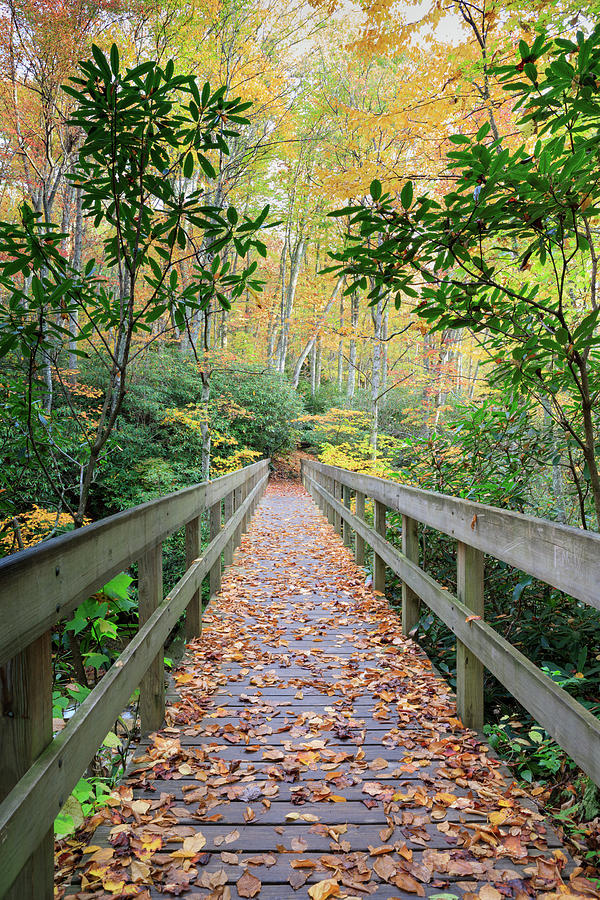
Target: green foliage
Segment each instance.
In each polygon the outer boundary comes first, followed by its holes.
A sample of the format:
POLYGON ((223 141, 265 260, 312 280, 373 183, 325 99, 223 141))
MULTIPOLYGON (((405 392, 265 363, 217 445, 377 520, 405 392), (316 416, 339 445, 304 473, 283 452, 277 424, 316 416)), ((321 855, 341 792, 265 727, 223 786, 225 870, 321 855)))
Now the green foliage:
POLYGON ((493 382, 506 393, 519 393, 545 404, 565 435, 569 450, 582 456, 584 464, 579 487, 589 485, 596 516, 600 522, 600 479, 596 457, 597 425, 592 412, 600 387, 600 346, 594 240, 591 224, 600 212, 600 154, 597 137, 600 120, 600 84, 596 76, 600 60, 600 30, 598 26, 588 38, 579 32, 576 43, 560 40, 549 46, 540 35, 517 64, 497 70, 505 88, 513 95, 523 133, 535 129, 536 141, 526 141, 512 151, 497 140, 489 142, 487 124, 472 139, 456 134, 448 160, 456 179, 452 190, 440 201, 425 195, 413 202, 411 186, 403 189, 400 199, 372 184, 371 203, 336 211, 335 215, 349 216, 352 233, 346 250, 333 256, 338 264, 330 268, 351 277, 347 290, 368 289, 374 304, 383 292, 395 296, 398 306, 404 297, 417 299, 417 312, 437 330, 467 327, 480 335, 490 354, 493 382), (522 274, 531 270, 534 278, 522 274))
POLYGON ((255 373, 239 368, 215 371, 211 385, 211 397, 221 416, 228 421, 228 428, 239 444, 247 446, 258 452, 263 457, 289 452, 295 446, 296 438, 295 421, 303 412, 303 404, 301 399, 288 381, 280 375, 270 372, 255 373))

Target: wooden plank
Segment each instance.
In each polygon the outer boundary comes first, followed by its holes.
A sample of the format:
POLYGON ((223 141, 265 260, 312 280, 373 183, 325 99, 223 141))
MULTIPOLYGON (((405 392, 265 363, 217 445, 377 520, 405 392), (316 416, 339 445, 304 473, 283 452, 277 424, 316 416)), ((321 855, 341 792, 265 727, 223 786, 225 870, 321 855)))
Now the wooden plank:
MULTIPOLYGON (((140 707, 141 729, 143 733, 159 730, 164 722, 165 700, 164 649, 161 645, 148 667, 140 683, 140 707)), ((139 623, 141 628, 148 621, 161 604, 163 597, 163 572, 162 543, 146 552, 139 561, 138 576, 138 597, 139 623)))
MULTIPOLYGON (((385 561, 376 553, 374 553, 373 560, 373 589, 385 594, 385 561)), ((386 505, 376 500, 374 502, 374 529, 376 533, 385 539, 386 533, 386 505)))
POLYGON ((148 550, 196 516, 199 510, 214 503, 246 479, 249 469, 261 474, 269 470, 267 460, 220 478, 194 486, 123 512, 0 560, 0 663, 9 659, 74 610, 77 606, 148 550))
MULTIPOLYGON (((238 527, 234 531, 233 545, 234 551, 241 544, 242 530, 242 520, 240 519, 238 527)), ((242 487, 238 486, 234 492, 234 511, 236 512, 241 507, 242 499, 242 487)))
MULTIPOLYGON (((196 516, 186 524, 185 543, 186 569, 190 567, 201 554, 201 516, 196 516)), ((188 641, 200 636, 202 625, 202 595, 201 590, 197 590, 192 597, 186 611, 186 640, 188 641)))
MULTIPOLYGON (((456 650, 457 708, 459 715, 466 726, 479 731, 483 730, 484 718, 484 699, 483 682, 484 676, 482 663, 460 639, 456 650)), ((484 617, 484 556, 482 552, 459 541, 457 553, 457 595, 459 600, 477 616, 484 617)))
MULTIPOLYGON (((0 760, 0 801, 8 795, 34 762, 52 741, 52 676, 51 633, 47 632, 0 669, 0 760)), ((0 873, 0 895, 7 900, 22 900, 26 898, 50 900, 54 897, 54 835, 51 821, 42 832, 39 845, 31 850, 31 855, 13 884, 0 873)), ((0 827, 0 845, 3 837, 0 827)))
MULTIPOLYGON (((234 508, 234 494, 232 490, 229 493, 225 495, 224 502, 224 524, 225 526, 233 514, 234 508)), ((232 564, 233 560, 233 550, 234 552, 233 542, 230 540, 225 547, 224 552, 224 566, 228 566, 232 564)))
POLYGON ((472 614, 470 609, 366 525, 350 513, 329 494, 328 500, 340 514, 347 516, 354 530, 360 533, 393 571, 401 577, 430 608, 498 679, 590 777, 600 786, 600 721, 481 619, 466 621, 472 614))
POLYGON ((384 503, 390 508, 464 542, 537 578, 600 610, 600 534, 554 523, 546 520, 400 484, 307 460, 307 474, 321 472, 384 503))
MULTIPOLYGON (((402 630, 404 634, 408 635, 418 623, 420 616, 420 605, 419 598, 406 583, 402 581, 402 630)), ((404 515, 402 519, 402 548, 405 556, 417 565, 419 564, 419 553, 418 524, 416 520, 404 515)))
MULTIPOLYGON (((363 537, 357 533, 355 533, 355 561, 357 565, 361 567, 365 565, 365 542, 363 537)), ((356 490, 356 516, 364 521, 365 515, 365 493, 356 490)))
MULTIPOLYGON (((217 537, 221 529, 221 499, 210 507, 209 518, 209 532, 211 541, 217 537)), ((221 555, 211 567, 209 575, 209 596, 211 597, 217 594, 221 587, 221 555)))
MULTIPOLYGON (((343 531, 344 543, 346 547, 351 548, 352 546, 352 531, 348 523, 344 521, 343 531)), ((343 501, 345 506, 349 509, 351 508, 351 491, 349 487, 343 485, 343 501)))
MULTIPOLYGON (((237 528, 253 498, 252 493, 219 535, 206 549, 204 556, 192 566, 142 627, 112 667, 81 705, 62 731, 42 753, 0 805, 0 885, 10 886, 31 854, 46 834, 82 773, 144 675, 151 660, 157 655, 169 633, 233 532, 237 528)), ((258 494, 268 479, 268 472, 254 489, 258 494)))

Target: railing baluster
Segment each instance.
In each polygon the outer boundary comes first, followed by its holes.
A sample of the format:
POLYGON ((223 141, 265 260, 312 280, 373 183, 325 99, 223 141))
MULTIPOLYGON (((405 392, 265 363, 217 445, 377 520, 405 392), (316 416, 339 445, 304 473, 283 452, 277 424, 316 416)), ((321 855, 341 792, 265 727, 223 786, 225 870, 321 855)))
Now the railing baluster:
MULTIPOLYGON (((186 569, 201 555, 201 519, 198 515, 186 524, 185 535, 185 547, 186 569)), ((201 591, 197 590, 194 594, 186 610, 186 640, 190 640, 201 635, 202 623, 202 598, 201 591)))
MULTIPOLYGON (((163 647, 152 661, 140 684, 140 712, 142 732, 157 731, 163 724, 165 707, 164 658, 163 647)), ((138 605, 140 626, 144 624, 159 606, 163 598, 163 570, 162 543, 160 543, 140 557, 138 569, 138 605)))
MULTIPOLYGON (((209 518, 210 540, 212 541, 219 533, 221 529, 221 501, 219 500, 210 507, 209 518)), ((221 557, 220 555, 210 570, 209 579, 209 595, 211 598, 218 593, 221 587, 221 557)))
MULTIPOLYGON (((328 504, 327 509, 327 517, 330 524, 335 528, 335 514, 332 506, 328 504)), ((328 493, 335 497, 335 482, 332 476, 327 481, 328 493)))
MULTIPOLYGON (((224 523, 226 524, 233 515, 234 507, 234 492, 230 491, 224 498, 224 523)), ((224 565, 227 566, 231 565, 233 561, 233 553, 234 549, 233 538, 226 544, 224 551, 224 565)))
MULTIPOLYGON (((373 557, 373 589, 385 594, 385 561, 374 552, 373 557)), ((374 502, 374 530, 385 539, 386 537, 386 505, 376 500, 374 502)))
MULTIPOLYGON (((242 487, 237 487, 234 492, 234 512, 238 510, 242 502, 242 487)), ((234 533, 234 550, 240 545, 241 541, 243 523, 240 523, 236 529, 234 533)))
MULTIPOLYGON (((484 716, 483 664, 461 641, 457 640, 456 658, 457 702, 458 714, 466 726, 479 731, 483 730, 484 716)), ((462 542, 458 542, 457 559, 457 597, 477 616, 484 617, 484 553, 462 542)))
MULTIPOLYGON (((345 546, 351 548, 352 546, 352 531, 348 522, 343 522, 343 534, 345 546)), ((351 489, 345 485, 343 487, 343 503, 350 511, 351 503, 351 489)))
MULTIPOLYGON (((402 631, 407 636, 418 622, 420 617, 420 601, 415 592, 403 581, 402 586, 402 631)), ((419 561, 418 521, 408 516, 402 515, 402 551, 408 559, 418 565, 419 561)))
MULTIPOLYGON (((357 533, 355 536, 355 561, 358 566, 365 566, 365 543, 364 538, 357 533)), ((365 493, 356 490, 356 516, 360 519, 365 520, 365 493)))
MULTIPOLYGON (((6 796, 47 746, 52 742, 52 677, 51 632, 46 632, 0 669, 1 686, 0 699, 0 786, 0 800, 6 796)), ((54 832, 51 828, 29 859, 6 894, 1 894, 7 900, 21 900, 28 898, 51 900, 54 896, 54 832)))
MULTIPOLYGON (((339 513, 334 511, 334 527, 336 532, 341 535, 342 533, 342 519, 339 513)), ((340 482, 334 480, 334 486, 333 495, 338 502, 341 502, 342 494, 342 486, 340 482)))

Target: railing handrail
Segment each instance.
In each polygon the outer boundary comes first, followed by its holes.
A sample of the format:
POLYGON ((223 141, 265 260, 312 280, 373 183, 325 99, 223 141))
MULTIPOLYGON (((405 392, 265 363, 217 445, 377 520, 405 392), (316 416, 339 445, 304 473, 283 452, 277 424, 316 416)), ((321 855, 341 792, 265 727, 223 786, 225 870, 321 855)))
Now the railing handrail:
POLYGON ((389 480, 348 470, 307 459, 304 464, 350 488, 359 491, 392 509, 474 547, 600 610, 600 534, 470 500, 405 485, 389 480))
POLYGON ((208 508, 245 482, 250 475, 265 466, 266 461, 262 460, 227 475, 194 485, 128 509, 8 556, 0 560, 0 664, 9 659, 70 613, 82 602, 149 549, 186 524, 202 510, 208 508))
MULTIPOLYGON (((143 732, 162 727, 165 703, 163 645, 184 610, 188 638, 200 635, 202 612, 201 585, 209 576, 211 596, 220 586, 222 558, 229 563, 269 477, 269 460, 263 460, 241 470, 145 504, 6 559, 0 569, 0 600, 6 629, 21 642, 7 646, 5 633, 0 637, 9 661, 3 666, 0 727, 2 762, 0 769, 0 898, 8 892, 28 900, 50 900, 53 896, 53 821, 138 684, 143 732), (139 630, 107 673, 92 690, 57 737, 53 739, 51 712, 52 677, 50 625, 92 592, 136 559, 139 563, 139 630), (10 596, 11 585, 26 584, 32 593, 25 596, 34 610, 41 610, 35 592, 49 583, 54 565, 65 580, 78 564, 86 570, 85 576, 66 586, 66 596, 51 615, 46 605, 28 630, 7 620, 6 604, 15 609, 10 596), (162 540, 184 525, 186 529, 186 572, 163 600, 162 540), (200 515, 209 509, 210 544, 200 553, 200 515)), ((21 596, 20 609, 28 608, 21 596)))
MULTIPOLYGON (((439 584, 419 566, 417 524, 426 520, 414 503, 415 498, 431 497, 431 493, 411 488, 412 503, 408 511, 398 504, 398 494, 386 494, 382 487, 396 483, 360 475, 311 460, 302 460, 303 482, 348 545, 352 544, 350 529, 356 534, 356 556, 364 562, 364 542, 373 548, 374 589, 384 592, 386 565, 402 579, 402 631, 408 635, 420 618, 419 602, 423 601, 449 628, 457 637, 457 707, 465 725, 480 730, 483 726, 483 667, 487 668, 513 695, 596 783, 600 785, 600 720, 485 622, 483 550, 476 547, 474 534, 465 533, 464 523, 459 522, 450 529, 437 529, 458 538, 456 596, 439 584), (387 505, 402 513, 402 553, 386 539, 386 509, 387 505), (364 513, 366 495, 374 498, 374 528, 367 524, 364 513), (352 489, 356 490, 356 515, 350 511, 352 489)), ((566 528, 548 523, 550 530, 542 532, 547 537, 554 528, 563 536, 566 528)), ((546 571, 540 580, 555 584, 552 571, 546 571)), ((490 556, 500 558, 501 547, 486 550, 490 556)), ((436 503, 457 499, 436 493, 436 503)), ((596 540, 584 546, 600 548, 597 535, 589 535, 596 540)), ((569 537, 580 538, 577 529, 567 529, 569 537)), ((473 507, 491 510, 495 508, 469 503, 469 512, 473 507)), ((502 519, 505 525, 513 518, 507 512, 502 519)))

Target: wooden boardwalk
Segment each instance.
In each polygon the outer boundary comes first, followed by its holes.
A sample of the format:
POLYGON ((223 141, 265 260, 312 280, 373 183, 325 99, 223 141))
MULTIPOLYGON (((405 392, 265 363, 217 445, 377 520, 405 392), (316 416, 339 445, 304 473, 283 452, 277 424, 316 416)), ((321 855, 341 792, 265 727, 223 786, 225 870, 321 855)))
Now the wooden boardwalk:
POLYGON ((457 718, 453 695, 415 644, 401 635, 398 620, 383 597, 372 594, 349 552, 301 487, 271 484, 224 580, 221 594, 205 613, 202 639, 193 642, 174 676, 176 691, 167 707, 167 726, 139 747, 126 781, 112 797, 109 809, 66 892, 82 898, 176 896, 224 900, 255 896, 267 900, 347 898, 479 897, 483 900, 593 894, 588 882, 568 881, 574 866, 533 802, 522 793, 474 733, 464 729, 457 718))

